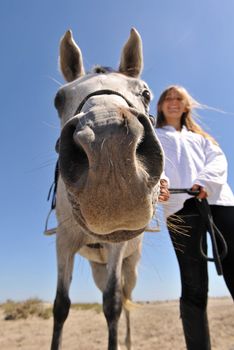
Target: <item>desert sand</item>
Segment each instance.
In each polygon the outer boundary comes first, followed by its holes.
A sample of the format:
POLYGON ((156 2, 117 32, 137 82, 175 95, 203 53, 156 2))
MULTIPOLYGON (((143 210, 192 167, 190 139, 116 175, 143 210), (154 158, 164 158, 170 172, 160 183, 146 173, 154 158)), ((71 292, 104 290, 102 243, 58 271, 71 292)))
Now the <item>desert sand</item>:
MULTIPOLYGON (((182 328, 179 316, 178 301, 168 301, 164 302, 158 302, 142 303, 131 312, 132 326, 133 350, 181 350, 185 349, 185 345, 182 333, 182 328)), ((107 331, 105 318, 102 313, 98 313, 93 310, 75 310, 71 309, 68 319, 65 325, 63 339, 63 350, 105 350, 107 347, 107 331)), ((3 312, 0 308, 0 350, 14 350, 18 349, 27 350, 48 350, 50 347, 50 343, 52 328, 52 317, 48 320, 44 320, 37 317, 32 317, 25 320, 5 321, 3 312)), ((210 298, 208 307, 210 327, 212 346, 212 350, 234 350, 234 310, 233 303, 231 298, 210 298)), ((121 350, 124 350, 125 320, 122 314, 119 329, 121 350)))

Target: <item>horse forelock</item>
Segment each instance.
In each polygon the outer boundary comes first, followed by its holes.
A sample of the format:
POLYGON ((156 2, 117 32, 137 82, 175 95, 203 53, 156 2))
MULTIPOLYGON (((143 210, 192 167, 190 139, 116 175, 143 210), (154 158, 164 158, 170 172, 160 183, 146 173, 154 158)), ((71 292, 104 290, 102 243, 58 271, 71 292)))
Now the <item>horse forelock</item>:
POLYGON ((96 65, 92 68, 91 73, 97 73, 101 74, 102 72, 102 74, 107 73, 111 73, 115 72, 115 73, 119 72, 111 67, 104 66, 98 65, 96 65))

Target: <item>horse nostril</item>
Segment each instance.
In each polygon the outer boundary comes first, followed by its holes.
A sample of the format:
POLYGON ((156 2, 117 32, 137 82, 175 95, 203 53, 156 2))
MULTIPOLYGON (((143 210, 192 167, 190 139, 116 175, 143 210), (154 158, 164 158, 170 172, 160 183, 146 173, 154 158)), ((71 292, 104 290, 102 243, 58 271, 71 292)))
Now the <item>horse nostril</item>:
POLYGON ((77 136, 79 134, 76 130, 76 126, 73 122, 65 126, 61 134, 60 141, 59 153, 59 157, 61 173, 65 181, 74 183, 88 170, 89 166, 89 162, 87 154, 85 148, 80 140, 82 139, 77 136))
POLYGON ((144 114, 138 116, 139 122, 143 125, 144 129, 144 133, 143 137, 140 142, 137 146, 136 153, 139 159, 144 166, 150 177, 155 178, 159 178, 162 171, 163 163, 163 152, 159 142, 155 135, 155 134, 150 121, 144 114))
POLYGON ((76 154, 76 160, 79 167, 80 171, 82 171, 82 168, 87 168, 89 163, 87 155, 83 147, 82 146, 82 145, 76 143, 76 150, 75 148, 76 154))

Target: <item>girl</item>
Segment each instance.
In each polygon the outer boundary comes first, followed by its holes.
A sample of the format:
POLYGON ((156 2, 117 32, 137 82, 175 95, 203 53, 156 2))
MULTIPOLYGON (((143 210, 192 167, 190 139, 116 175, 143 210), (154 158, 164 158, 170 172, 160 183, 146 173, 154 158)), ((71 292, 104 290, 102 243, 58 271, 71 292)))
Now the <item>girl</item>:
MULTIPOLYGON (((232 297, 234 300, 234 196, 227 182, 227 161, 222 151, 215 140, 200 127, 193 119, 193 110, 202 106, 190 96, 186 89, 180 86, 170 86, 161 94, 157 106, 157 113, 156 132, 160 140, 165 153, 165 175, 169 178, 170 188, 190 188, 194 191, 199 189, 199 194, 196 198, 185 194, 171 194, 170 199, 165 203, 164 207, 167 218, 167 226, 174 247, 180 270, 182 289, 180 301, 180 310, 187 349, 192 350, 211 350, 207 313, 208 278, 207 267, 207 261, 201 256, 200 245, 201 236, 205 237, 206 225, 199 213, 196 203, 199 199, 207 198, 213 217, 214 222, 225 238, 228 248, 228 253, 222 262, 223 276, 232 297)), ((203 237, 203 250, 207 252, 206 241, 203 237)))

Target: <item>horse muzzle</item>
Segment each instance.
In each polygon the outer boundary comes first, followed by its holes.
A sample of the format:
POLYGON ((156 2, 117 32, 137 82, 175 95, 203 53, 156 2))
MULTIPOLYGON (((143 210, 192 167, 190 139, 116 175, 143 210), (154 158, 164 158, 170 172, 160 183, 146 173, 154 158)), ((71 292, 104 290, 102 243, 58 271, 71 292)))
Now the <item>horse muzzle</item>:
POLYGON ((148 116, 138 113, 132 108, 119 107, 106 110, 100 108, 91 110, 86 113, 79 114, 68 121, 65 125, 61 133, 59 151, 59 167, 64 182, 73 198, 73 207, 75 199, 79 205, 80 211, 89 231, 102 235, 121 230, 139 230, 146 226, 153 214, 152 197, 154 188, 158 182, 163 168, 163 153, 148 116))

